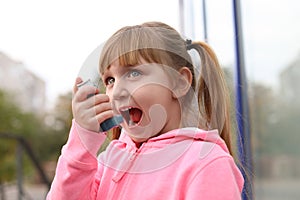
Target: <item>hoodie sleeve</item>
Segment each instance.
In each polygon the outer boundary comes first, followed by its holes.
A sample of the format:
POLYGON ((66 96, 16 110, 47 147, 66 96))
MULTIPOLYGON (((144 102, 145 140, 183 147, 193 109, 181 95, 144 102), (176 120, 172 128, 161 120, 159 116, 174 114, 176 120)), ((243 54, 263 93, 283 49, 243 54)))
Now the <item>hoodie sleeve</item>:
POLYGON ((104 141, 106 137, 106 134, 93 132, 86 130, 81 127, 73 120, 72 125, 67 143, 63 146, 61 156, 59 157, 55 176, 51 186, 51 188, 47 196, 47 200, 68 199, 68 200, 91 199, 95 199, 97 193, 97 189, 100 181, 95 179, 95 175, 97 171, 102 170, 98 168, 98 164, 96 156, 99 149, 101 145, 104 141))
POLYGON ((188 191, 185 199, 192 200, 200 199, 219 200, 241 200, 241 193, 243 188, 244 180, 232 157, 225 157, 221 157, 214 160, 209 163, 191 179, 190 184, 188 184, 188 191))

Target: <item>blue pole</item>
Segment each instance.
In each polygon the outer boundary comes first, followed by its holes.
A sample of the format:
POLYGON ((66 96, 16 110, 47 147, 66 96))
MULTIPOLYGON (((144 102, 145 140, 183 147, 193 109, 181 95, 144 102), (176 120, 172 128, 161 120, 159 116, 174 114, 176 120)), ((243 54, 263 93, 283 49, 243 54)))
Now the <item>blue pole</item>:
POLYGON ((241 167, 241 170, 245 179, 244 189, 242 195, 243 200, 253 199, 253 194, 252 187, 253 183, 252 176, 253 172, 252 161, 251 142, 249 118, 248 105, 247 84, 245 68, 244 60, 243 43, 242 24, 241 20, 240 1, 238 0, 233 0, 234 25, 235 39, 236 66, 235 74, 236 80, 235 84, 236 94, 236 115, 238 127, 238 135, 237 139, 238 145, 238 155, 241 167))

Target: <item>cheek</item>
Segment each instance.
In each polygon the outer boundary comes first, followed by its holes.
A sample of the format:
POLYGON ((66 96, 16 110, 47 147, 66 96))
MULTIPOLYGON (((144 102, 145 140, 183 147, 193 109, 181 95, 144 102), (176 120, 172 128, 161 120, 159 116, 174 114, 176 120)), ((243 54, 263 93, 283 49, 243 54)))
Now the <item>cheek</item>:
POLYGON ((147 105, 149 102, 149 96, 150 96, 148 91, 146 90, 137 90, 134 92, 130 94, 132 95, 130 95, 133 100, 140 105, 143 106, 147 105))
POLYGON ((133 93, 132 92, 132 97, 141 105, 148 106, 146 107, 150 107, 154 104, 161 104, 163 107, 172 101, 172 91, 169 90, 169 89, 162 86, 156 85, 149 85, 141 88, 140 88, 133 93))
POLYGON ((109 98, 109 102, 111 103, 113 110, 117 111, 116 110, 115 99, 114 100, 113 95, 111 91, 110 90, 106 90, 105 93, 109 98))
POLYGON ((111 97, 111 91, 110 93, 107 89, 105 92, 105 94, 109 96, 110 99, 111 97))

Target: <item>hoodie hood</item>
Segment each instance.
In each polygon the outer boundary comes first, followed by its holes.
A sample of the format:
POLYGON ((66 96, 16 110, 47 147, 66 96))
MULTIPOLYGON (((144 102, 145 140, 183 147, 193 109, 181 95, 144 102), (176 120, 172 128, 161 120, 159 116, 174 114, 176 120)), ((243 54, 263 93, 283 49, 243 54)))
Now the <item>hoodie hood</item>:
POLYGON ((170 165, 180 158, 192 145, 196 141, 204 141, 200 153, 200 157, 204 158, 206 156, 211 152, 216 145, 221 147, 224 151, 228 153, 228 150, 225 143, 219 135, 217 130, 206 131, 198 128, 182 128, 180 129, 176 129, 166 133, 150 139, 142 144, 140 148, 137 148, 135 144, 127 134, 125 131, 122 131, 120 138, 111 142, 106 151, 101 154, 99 161, 106 166, 115 170, 116 172, 113 180, 117 181, 121 179, 125 173, 148 173, 160 170, 170 165))

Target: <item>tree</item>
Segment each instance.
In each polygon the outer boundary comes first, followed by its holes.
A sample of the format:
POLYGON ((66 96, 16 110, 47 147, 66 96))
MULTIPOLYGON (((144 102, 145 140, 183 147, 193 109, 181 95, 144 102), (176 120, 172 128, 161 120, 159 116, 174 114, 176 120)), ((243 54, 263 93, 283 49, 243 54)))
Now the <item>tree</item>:
POLYGON ((71 105, 72 95, 71 91, 61 95, 57 99, 55 105, 53 109, 45 118, 45 122, 48 128, 48 132, 47 132, 42 136, 46 143, 40 145, 39 150, 43 151, 43 155, 44 155, 42 159, 46 161, 53 160, 57 160, 58 156, 60 155, 60 151, 62 146, 66 142, 71 125, 72 121, 72 110, 71 105))
MULTIPOLYGON (((14 98, 6 93, 0 90, 0 132, 5 133, 18 135, 23 137, 32 144, 34 140, 34 136, 41 130, 41 125, 38 119, 33 114, 29 113, 25 113, 17 106, 10 101, 10 98, 14 98)), ((17 142, 16 141, 3 138, 0 138, 0 154, 1 158, 0 159, 2 163, 0 166, 0 183, 13 180, 15 178, 16 146, 17 142)), ((23 162, 27 163, 26 160, 23 162)))

